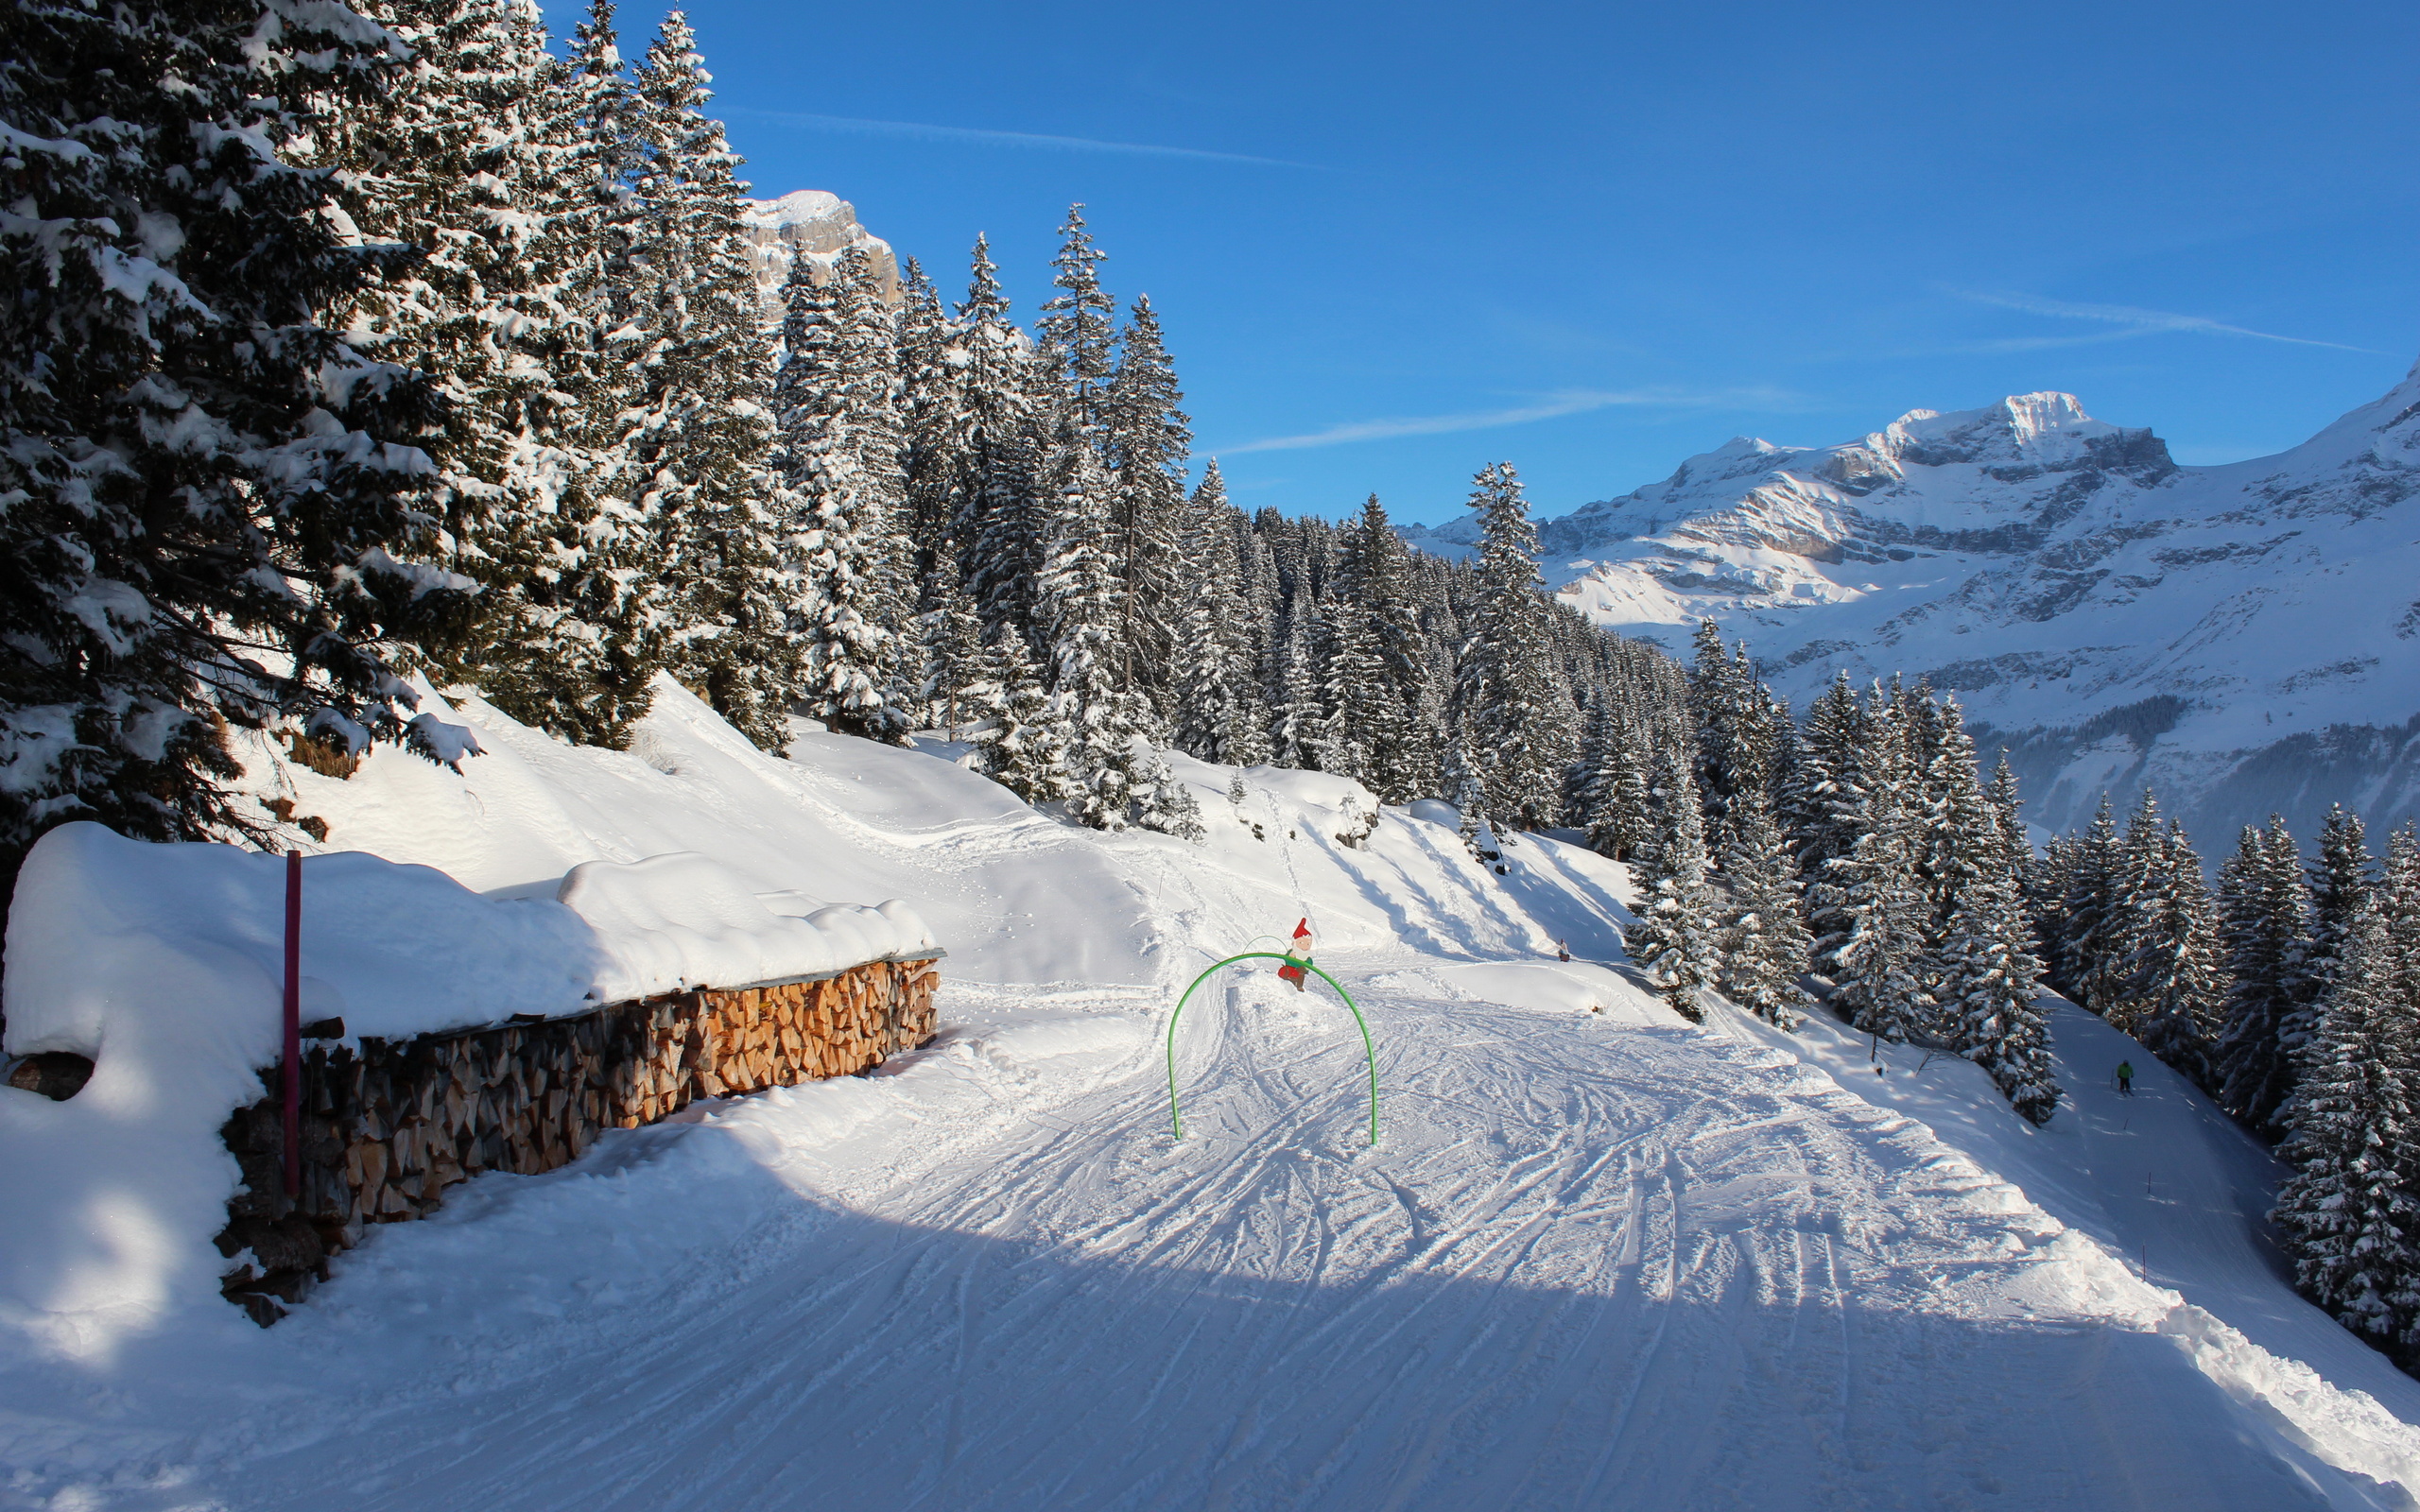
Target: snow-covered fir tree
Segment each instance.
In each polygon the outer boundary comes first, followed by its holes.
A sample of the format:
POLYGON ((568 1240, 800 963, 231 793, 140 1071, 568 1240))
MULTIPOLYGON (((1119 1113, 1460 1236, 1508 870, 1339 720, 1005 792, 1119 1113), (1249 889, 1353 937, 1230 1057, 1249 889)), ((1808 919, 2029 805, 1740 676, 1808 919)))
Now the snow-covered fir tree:
POLYGON ((389 91, 335 114, 318 157, 341 172, 350 221, 362 237, 418 248, 410 272, 364 291, 348 316, 355 339, 375 343, 383 356, 442 376, 443 423, 426 443, 438 465, 430 500, 441 515, 444 566, 480 583, 479 614, 464 620, 461 637, 423 646, 448 679, 476 680, 508 711, 574 737, 614 739, 626 730, 632 690, 617 673, 610 643, 630 627, 618 593, 594 577, 592 552, 619 559, 625 524, 600 498, 610 466, 579 403, 590 329, 592 238, 601 232, 598 171, 613 172, 592 133, 614 128, 590 55, 563 64, 549 55, 536 9, 516 0, 366 0, 361 9, 410 49, 410 62, 389 91))
POLYGON ((2301 1052, 2301 1078, 2287 1113, 2289 1133, 2279 1152, 2294 1172, 2281 1187, 2273 1218, 2282 1228, 2299 1289, 2348 1327, 2384 1341, 2399 1340, 2411 1327, 2411 1297, 2415 1272, 2413 1177, 2420 1169, 2420 1009, 2398 989, 2389 920, 2365 899, 2341 930, 2312 1036, 2301 1052))
POLYGON ((1719 918, 1720 990, 1732 1001, 1785 1028, 1793 1026, 1807 997, 1798 979, 1806 970, 1812 941, 1805 924, 1795 868, 1761 784, 1744 787, 1731 795, 1724 811, 1730 837, 1720 855, 1721 891, 1719 918))
POLYGON ((1826 885, 1830 864, 1850 857, 1865 825, 1865 778, 1862 767, 1869 738, 1866 713, 1843 672, 1813 701, 1777 795, 1777 816, 1793 849, 1804 885, 1809 927, 1816 937, 1814 968, 1829 975, 1838 947, 1848 939, 1854 924, 1826 885))
POLYGON ((1199 759, 1239 765, 1255 765, 1268 759, 1254 664, 1256 649, 1250 629, 1235 526, 1222 478, 1214 459, 1181 513, 1180 543, 1187 592, 1181 595, 1171 649, 1174 739, 1179 747, 1199 759))
POLYGON ((862 260, 819 285, 810 258, 798 257, 785 285, 784 359, 774 390, 781 487, 774 503, 782 524, 782 568, 795 591, 786 627, 799 639, 800 677, 795 696, 804 711, 839 733, 903 742, 910 722, 895 679, 904 658, 888 619, 896 610, 897 576, 891 572, 896 528, 897 435, 890 409, 891 372, 878 343, 850 336, 851 304, 870 297, 862 260))
MULTIPOLYGON (((2376 862, 2367 850, 2364 824, 2358 814, 2332 803, 2319 836, 2318 852, 2308 866, 2308 945, 2305 954, 2300 996, 2306 1006, 2305 1021, 2314 1019, 2340 975, 2340 966, 2357 921, 2369 907, 2378 881, 2376 862)), ((2294 1036, 2299 1025, 2288 1029, 2294 1036)))
POLYGON ((1065 220, 1060 228, 1061 247, 1053 261, 1055 285, 1061 292, 1043 302, 1038 332, 1047 360, 1063 377, 1074 403, 1076 423, 1088 434, 1103 425, 1100 410, 1113 369, 1115 301, 1101 286, 1098 266, 1107 258, 1094 243, 1080 203, 1070 204, 1065 220))
POLYGON ((975 704, 975 690, 996 677, 984 644, 980 622, 959 576, 954 543, 943 539, 934 555, 930 604, 919 620, 919 636, 925 669, 917 696, 927 722, 937 724, 948 737, 955 740, 975 704))
POLYGON ((1051 688, 1057 717, 1067 732, 1065 794, 1070 816, 1090 827, 1116 832, 1132 823, 1175 834, 1199 834, 1198 804, 1142 741, 1151 716, 1147 699, 1120 682, 1115 636, 1122 620, 1123 584, 1115 574, 1108 542, 1109 474, 1088 433, 1079 428, 1071 412, 1063 416, 1050 470, 1056 499, 1053 538, 1036 591, 1038 621, 1051 651, 1051 688))
POLYGON ((1318 608, 1306 589, 1293 595, 1284 611, 1282 631, 1270 647, 1267 734, 1271 762, 1281 766, 1307 769, 1316 767, 1323 711, 1319 696, 1319 668, 1314 631, 1318 608))
POLYGON ((0 17, 0 167, 9 184, 0 251, 9 319, 0 322, 0 897, 39 833, 72 818, 97 819, 133 837, 271 839, 265 817, 232 799, 229 730, 327 712, 320 728, 400 739, 411 697, 388 661, 399 637, 444 644, 471 585, 422 565, 438 547, 421 494, 433 481, 420 441, 439 439, 430 379, 352 346, 337 323, 373 286, 413 277, 412 256, 345 236, 335 175, 297 164, 296 151, 333 128, 326 111, 365 108, 406 63, 401 43, 350 10, 165 0, 117 8, 28 0, 0 17))
POLYGON ((1651 860, 1633 868, 1639 899, 1634 923, 1624 930, 1624 950, 1674 1009, 1692 1021, 1703 1021, 1702 992, 1715 988, 1721 971, 1722 935, 1716 894, 1709 879, 1701 806, 1689 763, 1668 757, 1655 774, 1655 787, 1659 795, 1659 840, 1651 860))
POLYGON ((1021 634, 1005 629, 995 633, 987 658, 992 677, 971 689, 970 696, 983 722, 972 736, 977 769, 1030 805, 1055 801, 1067 795, 1069 732, 1060 708, 1052 698, 1021 634))
POLYGON ((1704 804, 1708 845, 1717 856, 1726 851, 1737 830, 1733 812, 1740 806, 1742 793, 1768 794, 1773 776, 1774 738, 1770 699, 1755 679, 1743 644, 1736 655, 1726 647, 1713 620, 1702 620, 1694 636, 1694 659, 1689 676, 1689 701, 1696 730, 1696 781, 1704 804))
POLYGON ((1035 635, 1035 593, 1050 526, 1043 456, 1045 423, 1050 410, 1049 373, 1036 361, 1025 335, 1007 319, 1009 305, 984 239, 979 236, 973 250, 969 287, 945 360, 955 372, 947 411, 938 418, 936 435, 917 444, 938 455, 932 464, 942 475, 951 504, 950 529, 961 545, 965 585, 989 627, 1010 627, 1029 637, 1035 635))
POLYGON ((2066 996, 2093 1012, 2105 1014, 2114 1000, 2123 969, 2124 919, 2118 902, 2117 879, 2120 874, 2122 845, 2109 796, 2103 793, 2090 826, 2062 849, 2060 867, 2063 888, 2057 938, 2051 952, 2052 979, 2066 996))
POLYGON ((634 356, 647 376, 641 408, 629 421, 627 446, 641 509, 653 530, 679 627, 666 648, 670 666, 750 739, 770 750, 786 741, 784 714, 801 677, 775 570, 779 550, 771 509, 771 349, 762 330, 752 253, 742 219, 742 184, 721 124, 703 113, 711 83, 683 12, 668 13, 636 74, 639 153, 636 193, 644 210, 642 237, 631 260, 640 271, 631 320, 644 334, 634 356))
POLYGON ((1562 771, 1577 755, 1576 717, 1552 652, 1536 559, 1537 541, 1521 485, 1510 463, 1499 463, 1476 474, 1469 505, 1479 513, 1481 529, 1477 596, 1457 696, 1461 720, 1479 754, 1489 816, 1515 828, 1539 829, 1559 822, 1562 771))
POLYGON ((2135 824, 2130 824, 2121 858, 2122 971, 2110 1016, 2163 1061, 2203 1087, 2216 1084, 2213 1057, 2225 989, 2216 916, 2199 858, 2177 821, 2156 827, 2152 796, 2147 791, 2135 824))
POLYGON ((1354 556, 1349 586, 1370 614, 1384 664, 1383 690, 1374 712, 1374 788, 1385 802, 1403 803, 1434 792, 1442 766, 1441 728, 1451 681, 1431 672, 1432 639, 1423 623, 1418 583, 1406 549, 1376 493, 1367 497, 1357 522, 1347 529, 1354 556))
MULTIPOLYGON (((642 409, 643 377, 632 359, 640 331, 633 323, 643 209, 634 191, 637 102, 620 55, 612 0, 592 0, 589 17, 576 26, 566 60, 554 74, 538 145, 551 174, 534 259, 560 278, 546 312, 554 323, 531 327, 523 343, 543 333, 544 368, 564 402, 546 418, 562 422, 543 455, 555 467, 539 474, 552 504, 498 539, 493 554, 520 565, 522 576, 510 583, 513 612, 484 615, 485 636, 473 651, 483 694, 516 717, 582 742, 620 747, 650 706, 669 616, 654 538, 633 500, 637 482, 625 443, 625 420, 642 409)), ((510 562, 486 575, 510 581, 510 562)))
POLYGON ((1322 692, 1325 708, 1315 740, 1320 769, 1367 784, 1374 783, 1377 755, 1400 724, 1375 627, 1368 611, 1354 597, 1341 597, 1331 611, 1328 653, 1323 670, 1322 692))
POLYGON ((2300 1012, 2306 971, 2308 901, 2298 849, 2282 817, 2273 815, 2265 830, 2243 827, 2236 852, 2221 868, 2218 904, 2222 970, 2228 984, 2216 1058, 2217 1094, 2223 1108, 2249 1126, 2276 1138, 2286 1132, 2277 1118, 2293 1087, 2296 1056, 2306 1032, 2300 1012))
POLYGON ((1987 796, 1989 817, 1999 843, 1981 852, 1989 858, 1959 890, 1939 949, 1934 988, 1939 1020, 1957 1052, 1982 1066, 2016 1110, 2035 1124, 2048 1122, 2060 1097, 2051 1068, 2047 1022, 2040 1002, 2041 963, 2031 949, 2031 928, 2025 910, 2022 879, 2026 857, 2013 774, 2003 757, 1987 796))
POLYGON ((1172 713, 1173 691, 1167 676, 1180 586, 1180 541, 1186 503, 1183 475, 1191 442, 1188 418, 1179 409, 1183 395, 1154 312, 1146 296, 1135 300, 1119 344, 1119 353, 1098 404, 1103 450, 1113 475, 1110 546, 1124 586, 1125 619, 1121 631, 1129 682, 1150 699, 1163 722, 1172 713))
POLYGON ((1858 836, 1847 854, 1830 859, 1810 893, 1841 932, 1828 943, 1828 959, 1836 985, 1835 1004, 1857 1028, 1894 1044, 1932 1025, 1932 1004, 1922 979, 1930 911, 1916 870, 1924 841, 1919 812, 1921 786, 1910 748, 1906 699, 1889 697, 1877 683, 1864 710, 1865 744, 1855 760, 1858 778, 1852 805, 1840 815, 1841 825, 1858 836))

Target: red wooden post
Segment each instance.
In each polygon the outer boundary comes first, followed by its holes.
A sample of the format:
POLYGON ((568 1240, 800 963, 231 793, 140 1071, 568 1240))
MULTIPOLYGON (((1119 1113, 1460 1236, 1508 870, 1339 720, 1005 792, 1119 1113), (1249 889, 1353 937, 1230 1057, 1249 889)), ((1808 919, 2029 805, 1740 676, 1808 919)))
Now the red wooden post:
POLYGON ((284 992, 283 1114, 285 1191, 288 1197, 299 1197, 301 1188, 300 1147, 301 1093, 300 979, 300 936, 302 914, 302 857, 299 850, 288 850, 286 870, 284 992))

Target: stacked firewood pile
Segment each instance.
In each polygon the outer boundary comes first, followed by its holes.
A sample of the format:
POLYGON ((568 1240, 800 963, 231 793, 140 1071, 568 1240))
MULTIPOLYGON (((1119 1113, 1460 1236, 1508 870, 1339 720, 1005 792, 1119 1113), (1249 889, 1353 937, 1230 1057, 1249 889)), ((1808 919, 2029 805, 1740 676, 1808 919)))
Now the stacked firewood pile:
MULTIPOLYGON (((303 1060, 301 1195, 288 1199, 284 1189, 281 1071, 262 1071, 266 1096, 235 1112, 221 1132, 245 1175, 217 1246, 237 1266, 225 1281, 226 1295, 266 1327, 325 1275, 327 1256, 359 1243, 366 1225, 421 1218, 438 1208, 444 1188, 484 1171, 544 1173, 574 1160, 603 1130, 636 1127, 674 1114, 690 1102, 865 1071, 933 1037, 936 962, 881 960, 819 979, 733 989, 698 989, 555 1019, 518 1020, 505 1026, 307 1050, 303 1060)), ((340 1021, 305 1026, 306 1034, 340 1040, 340 1021)))

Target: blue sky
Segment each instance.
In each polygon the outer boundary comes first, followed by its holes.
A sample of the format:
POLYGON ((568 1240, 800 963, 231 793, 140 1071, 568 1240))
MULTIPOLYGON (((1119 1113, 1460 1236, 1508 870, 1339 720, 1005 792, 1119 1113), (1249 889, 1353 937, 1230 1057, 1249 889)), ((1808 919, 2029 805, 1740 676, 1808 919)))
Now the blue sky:
MULTIPOLYGON (((1337 515, 1374 490, 1403 520, 1455 514, 1477 468, 1512 459, 1545 515, 1628 490, 1739 432, 1812 444, 1847 438, 1913 407, 1964 408, 2033 388, 2069 389, 2102 420, 2155 427, 2184 462, 2228 460, 2283 449, 2393 384, 2420 353, 2420 9, 2408 5, 1702 6, 1341 4, 815 6, 706 0, 691 9, 732 134, 759 195, 826 188, 955 294, 975 232, 989 232, 1022 318, 1046 295, 1054 232, 1067 201, 1085 200, 1116 294, 1149 293, 1163 314, 1202 452, 1218 454, 1242 505, 1337 515)), ((634 55, 658 14, 632 5, 621 16, 634 55)))

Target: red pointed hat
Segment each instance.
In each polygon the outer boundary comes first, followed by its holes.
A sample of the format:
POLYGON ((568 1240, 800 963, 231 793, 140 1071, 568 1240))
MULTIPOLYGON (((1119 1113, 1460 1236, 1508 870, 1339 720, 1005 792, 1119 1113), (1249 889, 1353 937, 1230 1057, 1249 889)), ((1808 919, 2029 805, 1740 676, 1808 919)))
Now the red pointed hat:
POLYGON ((1310 937, 1311 933, 1308 927, 1307 919, 1304 918, 1299 923, 1293 936, 1298 939, 1310 937))

